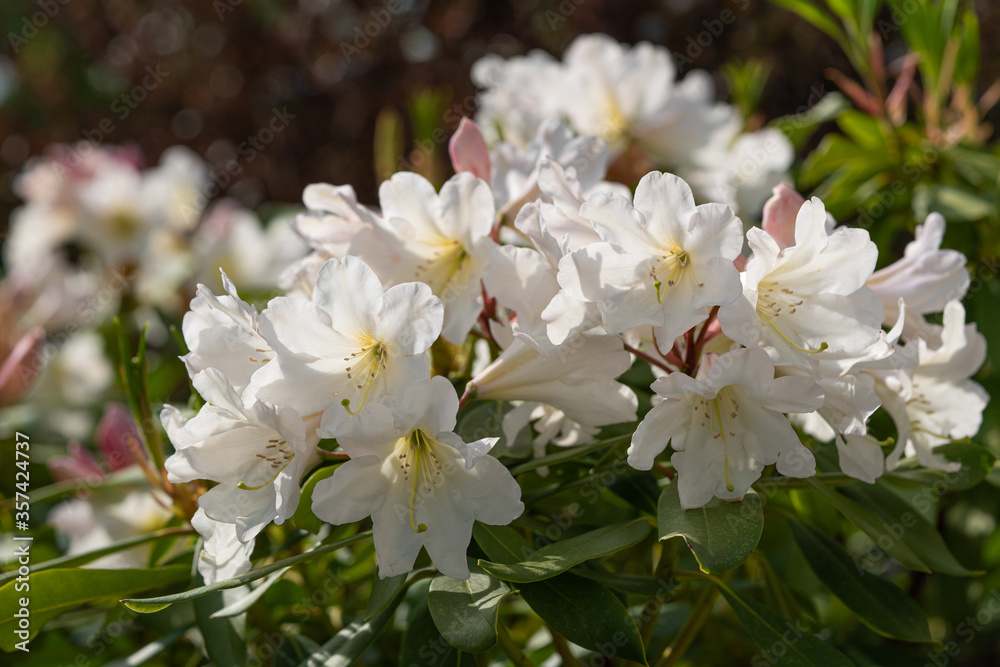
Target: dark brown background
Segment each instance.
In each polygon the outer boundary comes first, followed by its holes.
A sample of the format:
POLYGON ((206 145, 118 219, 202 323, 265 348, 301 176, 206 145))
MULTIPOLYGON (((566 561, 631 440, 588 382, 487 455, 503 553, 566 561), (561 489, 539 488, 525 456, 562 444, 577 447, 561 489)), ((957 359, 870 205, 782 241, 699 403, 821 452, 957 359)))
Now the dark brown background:
MULTIPOLYGON (((404 113, 414 94, 435 87, 452 96, 448 109, 469 112, 475 90, 468 76, 472 63, 487 52, 515 55, 540 47, 559 56, 576 34, 602 31, 628 44, 647 39, 682 54, 715 21, 727 7, 737 16, 701 53, 692 48, 694 66, 714 72, 723 98, 728 94, 718 74, 720 67, 736 58, 767 57, 775 66, 760 108, 767 119, 803 109, 813 92, 834 90, 822 71, 832 66, 850 73, 846 60, 829 39, 785 10, 761 0, 629 0, 562 0, 359 2, 331 0, 188 0, 181 2, 137 2, 133 0, 41 0, 59 8, 52 19, 14 53, 9 35, 25 35, 25 20, 43 10, 37 1, 0 2, 5 57, 0 60, 0 90, 8 88, 0 113, 0 220, 18 203, 9 186, 25 160, 53 142, 75 142, 89 133, 107 144, 136 144, 152 165, 167 146, 185 144, 218 168, 237 158, 244 173, 227 191, 251 207, 266 202, 298 202, 304 184, 320 181, 353 184, 364 202, 374 203, 377 184, 373 169, 372 143, 376 116, 389 105, 404 113), (237 155, 238 144, 267 125, 275 108, 286 109, 296 118, 249 163, 237 155), (142 83, 148 66, 168 74, 134 110, 115 100, 142 83), (404 5, 359 53, 349 52, 359 31, 374 25, 398 5, 404 5)), ((988 84, 1000 75, 996 29, 1000 14, 998 3, 978 2, 983 27, 983 81, 988 84)), ((450 135, 457 113, 436 119, 450 135)), ((891 57, 898 49, 898 33, 893 33, 887 51, 891 57)))

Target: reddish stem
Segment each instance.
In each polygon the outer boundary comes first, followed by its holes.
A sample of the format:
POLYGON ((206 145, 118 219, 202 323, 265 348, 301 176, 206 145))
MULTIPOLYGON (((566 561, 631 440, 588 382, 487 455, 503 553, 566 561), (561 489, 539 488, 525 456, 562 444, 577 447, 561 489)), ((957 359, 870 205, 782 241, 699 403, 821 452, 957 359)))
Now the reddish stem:
POLYGON ((627 344, 624 344, 624 348, 628 351, 643 359, 649 363, 662 369, 668 372, 673 372, 673 369, 666 365, 666 360, 660 360, 627 344))

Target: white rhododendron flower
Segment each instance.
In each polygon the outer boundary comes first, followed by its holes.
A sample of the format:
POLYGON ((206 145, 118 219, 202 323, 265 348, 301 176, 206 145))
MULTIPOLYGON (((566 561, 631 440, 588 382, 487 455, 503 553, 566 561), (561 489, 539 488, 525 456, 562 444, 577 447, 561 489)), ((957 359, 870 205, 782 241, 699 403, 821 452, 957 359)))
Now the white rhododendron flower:
POLYGON ((320 271, 313 301, 290 297, 274 298, 261 315, 260 331, 274 351, 275 357, 254 374, 251 385, 260 399, 293 408, 305 417, 322 411, 324 430, 330 430, 370 402, 376 402, 429 376, 428 361, 424 354, 441 332, 444 306, 425 283, 403 283, 385 290, 373 271, 360 259, 348 255, 343 260, 329 259, 320 271))
POLYGON ((197 568, 207 586, 243 574, 251 569, 252 564, 250 558, 256 540, 240 541, 237 526, 233 524, 214 520, 208 516, 203 508, 199 508, 191 520, 191 526, 204 538, 203 547, 198 555, 197 568))
POLYGON ((598 426, 635 420, 638 399, 632 389, 614 380, 627 370, 631 362, 620 338, 608 335, 584 335, 565 345, 555 347, 544 354, 520 338, 513 338, 499 327, 494 327, 494 336, 501 340, 503 351, 491 364, 470 380, 469 387, 477 398, 489 400, 522 400, 538 402, 556 408, 571 420, 585 427, 598 426))
POLYGON ((167 477, 173 482, 190 482, 201 478, 219 483, 199 498, 199 505, 210 519, 235 525, 239 541, 246 542, 252 539, 272 521, 280 524, 294 512, 298 503, 300 478, 316 462, 310 451, 303 421, 296 412, 288 408, 279 408, 258 400, 248 388, 241 396, 218 370, 210 368, 197 375, 192 383, 207 402, 195 417, 187 421, 174 406, 165 406, 161 419, 176 452, 166 460, 167 477))
POLYGON ((742 275, 743 297, 719 309, 719 318, 724 334, 747 347, 763 347, 776 363, 797 366, 818 376, 817 364, 824 359, 849 359, 853 361, 884 356, 890 353, 880 326, 882 320, 881 303, 863 286, 875 267, 877 249, 865 230, 840 227, 828 233, 825 207, 819 199, 814 198, 799 209, 795 227, 795 245, 782 249, 772 237, 760 228, 751 228, 746 237, 753 252, 742 275))
POLYGON ((743 349, 722 356, 709 366, 704 366, 696 379, 681 373, 673 373, 654 382, 651 388, 664 400, 652 408, 636 431, 628 451, 629 465, 644 470, 650 469, 656 456, 670 443, 674 453, 670 459, 677 471, 681 505, 688 509, 702 506, 714 496, 725 499, 741 499, 766 466, 775 463, 780 474, 795 477, 806 477, 815 474, 815 460, 812 453, 801 443, 784 413, 814 411, 822 405, 822 393, 818 385, 806 377, 774 377, 774 366, 761 350, 743 349))
POLYGON ((965 311, 960 302, 954 299, 945 306, 943 326, 925 325, 940 340, 929 342, 921 337, 907 344, 917 347, 917 365, 910 369, 881 372, 871 371, 879 380, 875 386, 885 408, 896 424, 898 435, 897 445, 885 460, 888 469, 895 469, 904 453, 909 456, 915 455, 923 466, 948 471, 956 471, 961 464, 948 461, 933 449, 952 440, 975 436, 982 422, 982 414, 990 398, 981 386, 969 378, 977 372, 986 359, 986 340, 974 324, 965 324, 965 311))
POLYGON ((434 294, 440 297, 445 307, 442 335, 452 343, 461 343, 474 325, 483 307, 481 274, 496 243, 490 238, 496 213, 492 193, 488 184, 466 172, 457 174, 446 182, 438 195, 431 183, 417 174, 402 171, 380 185, 379 196, 387 236, 391 235, 394 248, 401 248, 402 259, 392 262, 385 256, 363 253, 365 259, 371 257, 379 277, 389 285, 414 280, 428 284, 434 294))
POLYGON ((873 273, 866 285, 883 300, 885 324, 895 322, 899 314, 897 303, 901 297, 906 303, 906 311, 909 315, 903 336, 912 336, 922 329, 920 316, 943 311, 948 301, 963 298, 971 281, 966 267, 967 259, 963 254, 955 250, 941 249, 946 225, 944 218, 938 213, 931 213, 922 225, 917 225, 914 240, 906 245, 903 258, 873 273))
MULTIPOLYGON (((730 303, 740 295, 739 275, 733 263, 742 248, 741 223, 727 206, 716 204, 696 206, 690 189, 684 181, 673 175, 654 172, 642 178, 636 190, 634 205, 619 195, 598 192, 588 198, 581 208, 581 215, 591 221, 604 242, 584 246, 560 260, 558 280, 563 290, 575 300, 598 303, 606 330, 611 333, 620 333, 639 326, 652 325, 661 349, 668 350, 676 337, 708 318, 710 307, 730 303)), ((554 343, 562 342, 566 329, 550 326, 549 334, 554 343)))
POLYGON ((223 271, 221 277, 227 294, 216 296, 205 285, 198 284, 196 297, 191 300, 190 309, 183 318, 182 331, 190 352, 182 358, 191 377, 208 368, 218 369, 233 386, 236 391, 242 391, 249 383, 254 372, 274 357, 274 353, 259 332, 259 316, 256 308, 242 300, 229 276, 223 271))
POLYGON ((518 484, 503 465, 488 453, 498 438, 485 438, 468 444, 453 432, 459 400, 449 382, 439 376, 415 384, 393 400, 392 405, 374 404, 346 422, 334 433, 340 445, 352 457, 331 476, 317 483, 313 495, 313 512, 324 521, 336 524, 352 523, 371 516, 381 579, 410 571, 423 546, 439 571, 452 578, 465 579, 469 576, 466 554, 474 521, 497 525, 508 524, 523 512, 518 484))

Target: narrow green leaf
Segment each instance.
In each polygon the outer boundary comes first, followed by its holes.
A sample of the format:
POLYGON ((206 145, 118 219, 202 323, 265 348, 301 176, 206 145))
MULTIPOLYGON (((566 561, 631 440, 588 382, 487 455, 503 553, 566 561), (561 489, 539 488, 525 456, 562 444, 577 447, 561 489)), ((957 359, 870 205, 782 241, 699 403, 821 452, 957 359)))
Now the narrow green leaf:
POLYGON ((748 558, 759 541, 763 528, 763 515, 760 497, 751 488, 741 502, 730 502, 715 498, 701 508, 686 510, 681 506, 676 484, 670 484, 662 492, 658 506, 658 531, 661 540, 681 535, 694 554, 702 570, 707 573, 717 573, 735 568, 748 558))
POLYGON ((947 549, 940 535, 918 512, 892 493, 877 485, 855 485, 849 489, 851 497, 808 479, 809 485, 829 500, 837 509, 874 540, 877 546, 908 569, 925 572, 937 571, 958 576, 967 576, 976 574, 960 565, 947 549))
POLYGON ((610 446, 622 444, 631 441, 631 435, 612 438, 576 447, 563 449, 552 454, 523 463, 510 469, 511 474, 515 476, 541 467, 554 465, 575 459, 610 446))
POLYGON ((949 489, 962 490, 971 488, 983 481, 993 468, 997 458, 989 449, 971 442, 958 441, 939 446, 934 449, 935 453, 944 456, 947 460, 960 463, 961 467, 958 471, 951 473, 945 473, 945 482, 949 489))
POLYGON ((873 574, 866 573, 836 541, 809 526, 792 521, 791 526, 794 537, 808 564, 819 579, 852 611, 870 628, 885 636, 915 642, 932 642, 927 620, 919 605, 898 587, 873 574))
POLYGON ((517 582, 535 582, 555 576, 585 561, 611 554, 636 544, 644 539, 649 532, 650 526, 646 519, 637 519, 626 523, 603 527, 590 532, 547 545, 539 549, 527 559, 513 564, 495 563, 481 559, 478 564, 486 571, 503 580, 517 582))
POLYGON ((241 614, 246 611, 258 600, 266 593, 268 589, 278 581, 291 567, 286 567, 272 573, 258 586, 243 596, 218 610, 214 611, 211 615, 212 618, 225 618, 241 614))
POLYGON ((183 636, 194 624, 190 624, 173 631, 159 639, 152 640, 142 648, 123 659, 116 660, 108 663, 104 667, 138 667, 145 664, 154 657, 165 650, 183 636))
MULTIPOLYGON (((55 568, 64 569, 86 564, 103 556, 114 553, 149 542, 164 541, 169 541, 181 535, 195 534, 189 527, 175 527, 162 529, 149 534, 120 541, 107 546, 87 553, 64 556, 30 566, 31 574, 55 568)), ((0 586, 18 576, 18 570, 15 569, 0 575, 0 586)))
POLYGON ((840 43, 844 40, 843 32, 836 22, 819 8, 806 0, 773 0, 774 3, 795 13, 840 43))
POLYGON ((350 667, 368 648, 378 635, 391 620, 404 595, 400 591, 387 608, 368 620, 358 618, 346 626, 306 660, 299 667, 350 667))
POLYGON ((398 594, 404 587, 407 579, 407 575, 403 574, 383 579, 382 580, 377 573, 373 575, 373 583, 365 614, 363 618, 367 620, 379 613, 388 607, 398 594))
POLYGON ((437 628, 450 645, 463 651, 477 653, 489 650, 497 643, 497 621, 500 602, 513 591, 509 585, 475 567, 470 567, 470 577, 466 580, 458 580, 440 575, 431 581, 427 602, 432 617, 437 628))
POLYGON ((0 650, 7 652, 14 650, 14 644, 22 640, 14 632, 19 626, 19 620, 13 613, 21 609, 20 598, 30 599, 28 609, 30 613, 29 639, 37 634, 45 623, 62 613, 82 604, 133 593, 189 580, 191 570, 185 566, 171 566, 157 569, 126 569, 112 570, 90 569, 51 569, 31 575, 29 580, 30 590, 15 590, 23 582, 11 581, 0 588, 0 609, 6 610, 0 621, 0 650))
POLYGON ((930 570, 956 576, 973 576, 980 574, 962 566, 951 553, 938 530, 914 508, 880 483, 871 485, 863 484, 844 488, 842 493, 876 513, 882 520, 881 528, 889 532, 891 537, 902 542, 906 542, 930 570))
MULTIPOLYGON (((211 660, 217 665, 231 665, 235 667, 247 664, 247 648, 245 638, 245 617, 239 615, 224 617, 216 617, 215 613, 223 609, 230 603, 236 602, 234 596, 239 593, 221 590, 201 597, 193 601, 197 625, 203 638, 206 652, 211 660)), ((196 583, 203 583, 200 576, 196 578, 196 583)))
POLYGON ((743 627, 758 646, 763 650, 768 652, 764 659, 780 667, 853 667, 852 661, 835 649, 810 633, 798 623, 792 623, 752 598, 742 596, 725 586, 720 586, 720 590, 743 627))
POLYGON ((196 598, 218 590, 235 588, 264 577, 276 571, 286 567, 310 560, 319 556, 364 540, 370 537, 371 532, 365 532, 338 541, 309 552, 284 559, 263 567, 252 570, 242 575, 180 593, 147 599, 122 599, 121 602, 130 609, 139 613, 152 613, 165 608, 173 603, 196 598))

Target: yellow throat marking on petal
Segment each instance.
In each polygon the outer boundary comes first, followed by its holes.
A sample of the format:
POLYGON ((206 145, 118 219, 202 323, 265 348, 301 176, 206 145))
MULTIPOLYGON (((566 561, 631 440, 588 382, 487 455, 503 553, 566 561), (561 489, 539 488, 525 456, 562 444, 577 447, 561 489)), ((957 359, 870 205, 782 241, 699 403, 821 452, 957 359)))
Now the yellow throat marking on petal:
POLYGON ((404 482, 409 482, 412 475, 409 503, 409 518, 411 529, 416 533, 426 532, 427 527, 424 523, 416 524, 415 513, 418 488, 422 482, 426 492, 430 493, 437 484, 437 478, 441 475, 442 469, 441 462, 435 450, 441 443, 427 436, 425 432, 419 428, 411 431, 409 435, 399 440, 397 447, 400 470, 403 472, 404 482))
POLYGON ((469 257, 466 248, 458 240, 441 237, 437 242, 433 244, 431 253, 416 267, 415 276, 418 281, 424 282, 431 286, 435 294, 439 295, 455 274, 459 272, 463 264, 469 257))
POLYGON ((628 118, 610 92, 605 98, 605 105, 604 126, 605 132, 601 133, 603 138, 607 143, 612 144, 618 140, 626 133, 629 128, 630 123, 628 118))
POLYGON ((680 280, 681 276, 689 264, 690 257, 686 251, 674 242, 667 241, 665 251, 661 256, 659 264, 651 270, 651 274, 658 303, 662 304, 666 292, 663 286, 665 278, 667 288, 673 287, 680 280))
POLYGON ((350 398, 344 398, 341 403, 347 412, 352 415, 356 415, 363 409, 378 373, 386 368, 387 352, 385 345, 366 334, 360 335, 362 348, 343 360, 352 362, 351 366, 346 367, 347 377, 353 380, 359 377, 360 383, 356 385, 357 389, 364 389, 357 409, 350 408, 350 398))

